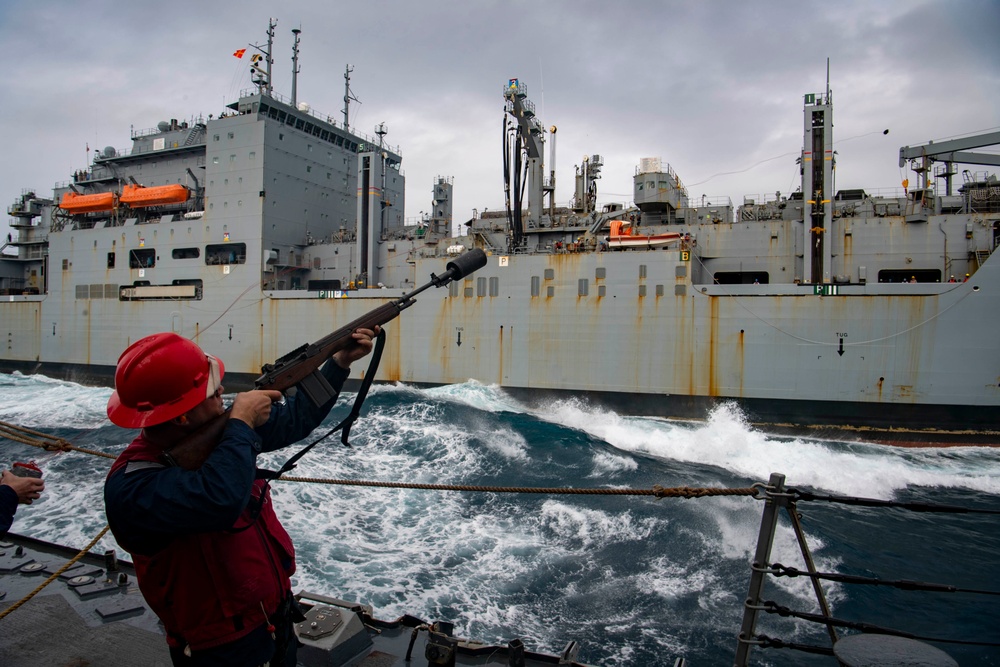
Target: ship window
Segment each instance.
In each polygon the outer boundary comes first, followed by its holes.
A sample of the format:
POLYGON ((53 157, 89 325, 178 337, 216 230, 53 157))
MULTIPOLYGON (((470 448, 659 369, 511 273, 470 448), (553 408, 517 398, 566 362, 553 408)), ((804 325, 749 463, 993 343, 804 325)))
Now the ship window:
POLYGON ((486 296, 487 279, 485 277, 477 278, 477 296, 482 297, 486 296))
POLYGON ((213 164, 218 164, 219 162, 219 158, 218 156, 214 156, 213 159, 213 164))
POLYGON ((883 283, 907 283, 912 282, 911 278, 915 278, 917 282, 941 282, 942 276, 941 271, 937 269, 919 269, 887 270, 878 271, 878 282, 883 283))
POLYGON ((251 160, 255 160, 256 154, 256 152, 254 151, 250 151, 249 154, 249 159, 251 160))
POLYGON ((107 268, 114 268, 115 266, 116 253, 114 251, 107 253, 107 268))
POLYGON ((307 291, 326 291, 341 290, 341 280, 309 280, 307 284, 307 291))
POLYGON ((306 167, 307 173, 311 172, 311 165, 307 165, 306 167))
POLYGON ((606 279, 606 267, 597 267, 595 271, 595 279, 606 279))
POLYGON ((532 276, 531 281, 530 292, 532 297, 538 297, 540 293, 540 276, 532 276))
POLYGON ((499 277, 489 277, 489 296, 494 297, 499 296, 499 277))
POLYGON ((150 268, 155 266, 155 249, 141 248, 139 249, 133 249, 129 251, 129 268, 133 269, 142 268, 150 268))
POLYGON ((765 271, 736 271, 734 272, 719 272, 714 275, 714 281, 719 284, 769 284, 769 274, 765 271))
POLYGON ((280 139, 278 140, 283 140, 284 136, 283 133, 279 133, 278 138, 280 139))
POLYGON ((643 264, 639 264, 639 278, 644 280, 647 276, 647 265, 643 264))
POLYGON ((240 264, 245 264, 246 260, 246 243, 224 243, 207 245, 205 249, 205 265, 240 264))
POLYGON ((153 285, 148 281, 136 281, 131 285, 124 285, 119 288, 117 296, 120 301, 169 300, 173 301, 180 300, 201 300, 203 295, 203 284, 201 279, 178 279, 169 284, 153 285))
POLYGON ((578 296, 584 297, 588 296, 589 292, 589 279, 583 278, 578 280, 578 296))
POLYGON ((220 135, 216 134, 213 137, 213 141, 219 141, 220 139, 220 135))
POLYGON ((642 191, 644 188, 644 184, 640 182, 640 183, 637 184, 637 191, 642 191))
POLYGON ((200 257, 200 249, 196 247, 192 247, 190 248, 176 248, 172 250, 172 259, 194 259, 200 257))
POLYGON ((230 157, 230 163, 234 163, 235 161, 236 156, 235 154, 231 154, 230 157))
POLYGON ((228 138, 230 139, 234 139, 234 134, 233 132, 229 132, 228 134, 228 138))

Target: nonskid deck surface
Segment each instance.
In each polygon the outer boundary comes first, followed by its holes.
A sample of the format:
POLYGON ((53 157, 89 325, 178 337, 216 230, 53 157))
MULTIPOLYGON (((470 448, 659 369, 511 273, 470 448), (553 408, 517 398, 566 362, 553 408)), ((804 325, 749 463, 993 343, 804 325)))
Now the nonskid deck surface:
MULTIPOLYGON (((6 667, 35 667, 39 665, 98 665, 110 667, 169 667, 171 663, 162 627, 141 596, 131 563, 89 553, 37 594, 0 619, 0 663, 6 667)), ((309 667, 350 665, 360 667, 430 666, 448 650, 448 640, 434 639, 429 631, 437 629, 410 615, 393 621, 373 620, 362 606, 306 592, 298 596, 308 612, 307 626, 319 616, 337 616, 330 633, 311 642, 307 637, 299 653, 299 664, 309 667)), ((0 538, 0 615, 19 603, 76 555, 76 550, 12 534, 0 538)), ((568 645, 563 657, 517 648, 518 639, 505 646, 492 646, 458 638, 454 643, 455 665, 580 665, 572 659, 575 644, 568 645), (523 663, 510 656, 523 650, 523 663)))

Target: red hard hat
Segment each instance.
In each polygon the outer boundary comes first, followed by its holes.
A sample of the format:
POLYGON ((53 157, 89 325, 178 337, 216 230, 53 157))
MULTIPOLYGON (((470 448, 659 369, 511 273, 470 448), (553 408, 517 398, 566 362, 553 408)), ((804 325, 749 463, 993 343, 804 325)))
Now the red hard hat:
POLYGON ((220 360, 207 354, 195 343, 174 333, 157 333, 139 340, 127 348, 119 358, 115 376, 115 390, 108 402, 107 411, 109 419, 117 425, 128 428, 142 428, 166 422, 187 412, 197 406, 217 390, 224 374, 224 366, 220 360))

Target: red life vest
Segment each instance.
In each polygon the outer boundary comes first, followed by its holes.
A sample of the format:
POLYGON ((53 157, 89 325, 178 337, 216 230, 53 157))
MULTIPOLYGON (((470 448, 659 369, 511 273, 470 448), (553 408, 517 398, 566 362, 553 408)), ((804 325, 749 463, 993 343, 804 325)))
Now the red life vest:
MULTIPOLYGON (((184 534, 176 536, 166 548, 151 556, 132 554, 139 586, 147 602, 166 627, 168 644, 177 647, 190 646, 193 651, 210 648, 234 641, 270 620, 290 588, 290 577, 295 571, 294 550, 289 536, 275 515, 268 490, 261 479, 253 484, 252 498, 231 531, 184 534), (264 500, 259 516, 251 523, 250 510, 262 493, 264 500)), ((159 462, 162 448, 151 445, 141 434, 119 457, 112 466, 109 477, 131 461, 159 462)))

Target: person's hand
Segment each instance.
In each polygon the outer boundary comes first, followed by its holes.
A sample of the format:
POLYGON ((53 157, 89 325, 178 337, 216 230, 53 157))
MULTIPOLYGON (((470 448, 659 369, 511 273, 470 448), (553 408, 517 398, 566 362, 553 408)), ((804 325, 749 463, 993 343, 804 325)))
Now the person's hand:
POLYGON ((274 390, 255 390, 237 394, 230 413, 230 419, 239 419, 245 422, 252 428, 262 425, 268 420, 272 404, 283 399, 281 392, 274 390))
POLYGON ((21 477, 8 470, 4 470, 0 479, 0 485, 6 485, 11 487, 17 495, 19 503, 24 504, 32 504, 33 500, 39 498, 41 493, 44 489, 44 482, 42 479, 30 477, 21 477))
POLYGON ((381 329, 377 324, 373 330, 367 329, 358 329, 351 334, 352 341, 348 346, 333 355, 334 362, 345 369, 349 369, 352 362, 357 360, 369 354, 373 348, 374 343, 373 339, 380 333, 381 329))

